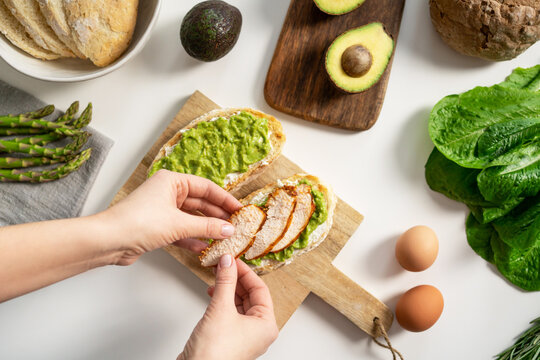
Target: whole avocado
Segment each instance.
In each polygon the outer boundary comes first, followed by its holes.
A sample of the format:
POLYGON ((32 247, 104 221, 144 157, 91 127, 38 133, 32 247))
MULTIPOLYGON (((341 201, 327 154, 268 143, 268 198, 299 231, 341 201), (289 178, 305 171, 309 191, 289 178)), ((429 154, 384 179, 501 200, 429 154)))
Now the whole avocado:
POLYGON ((239 10, 235 7, 223 1, 217 0, 210 0, 201 2, 195 6, 187 13, 182 22, 180 32, 180 36, 181 42, 184 48, 189 55, 199 60, 208 62, 217 60, 223 57, 233 48, 237 41, 240 33, 242 22, 242 16, 239 10))

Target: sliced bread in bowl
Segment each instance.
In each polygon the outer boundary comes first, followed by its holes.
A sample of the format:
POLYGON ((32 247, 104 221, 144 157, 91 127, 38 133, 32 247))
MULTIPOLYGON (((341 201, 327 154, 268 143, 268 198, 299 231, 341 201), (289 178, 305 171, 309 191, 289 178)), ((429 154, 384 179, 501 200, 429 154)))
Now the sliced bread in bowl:
POLYGON ((60 58, 60 55, 51 52, 41 47, 29 36, 24 27, 11 13, 2 0, 0 0, 0 20, 0 32, 14 45, 30 55, 43 60, 52 60, 60 58))
POLYGON ((42 13, 50 27, 51 27, 61 41, 78 57, 82 59, 87 59, 78 49, 73 38, 72 31, 67 22, 63 6, 63 0, 37 0, 39 4, 42 13))
POLYGON ((46 19, 41 12, 38 4, 36 0, 3 0, 8 9, 10 10, 13 15, 24 27, 27 32, 39 46, 62 57, 74 57, 74 54, 70 50, 58 37, 47 23, 46 19))
POLYGON ((79 51, 97 66, 104 67, 115 61, 127 48, 131 41, 137 20, 138 0, 63 0, 63 9, 68 24, 72 31, 73 39, 79 51))

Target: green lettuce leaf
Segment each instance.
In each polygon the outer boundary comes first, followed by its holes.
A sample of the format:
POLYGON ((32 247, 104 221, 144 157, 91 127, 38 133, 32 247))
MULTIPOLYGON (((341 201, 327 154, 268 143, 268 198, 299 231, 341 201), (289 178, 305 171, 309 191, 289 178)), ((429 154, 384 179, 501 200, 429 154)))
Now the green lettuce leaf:
POLYGON ((501 83, 499 85, 504 87, 513 88, 517 88, 526 89, 530 91, 540 91, 540 65, 537 65, 529 68, 519 68, 514 69, 512 73, 501 83))
POLYGON ((538 241, 532 246, 526 249, 519 249, 508 246, 505 242, 500 239, 499 234, 495 230, 492 224, 480 224, 473 216, 469 215, 466 224, 466 230, 468 243, 476 253, 487 261, 495 264, 500 273, 516 286, 528 291, 536 291, 540 290, 540 241, 538 241))
POLYGON ((477 178, 481 171, 476 169, 472 169, 464 168, 449 160, 435 148, 430 155, 425 167, 425 175, 427 183, 432 190, 443 194, 449 198, 466 204, 480 223, 487 223, 505 215, 521 202, 523 198, 512 199, 505 203, 498 205, 484 199, 478 187, 477 178))
POLYGON ((513 248, 526 249, 540 242, 540 195, 527 199, 507 215, 493 222, 493 226, 499 235, 500 239, 513 248))
POLYGON ((489 165, 508 164, 500 166, 491 166, 481 171, 477 178, 478 187, 482 195, 486 200, 496 204, 502 204, 516 198, 534 196, 540 191, 540 142, 536 142, 516 148, 511 152, 501 156, 505 160, 497 159, 489 165))
POLYGON ((536 291, 540 290, 540 242, 537 242, 532 246, 524 250, 510 247, 497 236, 491 236, 491 247, 493 251, 495 264, 500 273, 515 285, 525 290, 532 291, 536 291))
POLYGON ((494 263, 494 255, 491 246, 491 237, 497 235, 491 224, 481 224, 471 213, 468 217, 466 223, 466 230, 467 240, 470 246, 477 254, 490 263, 494 263))
POLYGON ((532 141, 537 140, 540 135, 540 116, 532 119, 513 119, 495 124, 487 128, 483 134, 478 138, 478 153, 479 157, 485 157, 495 159, 501 155, 506 153, 514 148, 521 146, 532 141))
MULTIPOLYGON (((470 168, 482 169, 496 158, 495 153, 478 153, 478 141, 491 126, 511 120, 526 119, 538 119, 540 112, 540 93, 497 85, 490 87, 478 87, 459 95, 451 95, 444 98, 434 107, 430 115, 429 124, 429 134, 436 147, 446 157, 463 167, 470 168)), ((512 142, 521 144, 520 136, 528 136, 527 132, 521 132, 517 131, 512 142)), ((497 134, 496 138, 500 138, 504 134, 497 134)))
POLYGON ((484 223, 488 223, 493 221, 506 215, 522 202, 525 198, 517 198, 501 205, 497 206, 496 205, 483 207, 479 206, 468 206, 472 213, 479 222, 484 223))

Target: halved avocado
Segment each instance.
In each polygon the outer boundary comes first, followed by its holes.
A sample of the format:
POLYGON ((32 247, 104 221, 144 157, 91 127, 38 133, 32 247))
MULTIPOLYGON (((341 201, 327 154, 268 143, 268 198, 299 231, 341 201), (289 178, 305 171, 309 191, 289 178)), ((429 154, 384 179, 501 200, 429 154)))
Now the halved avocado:
POLYGON ((354 10, 364 3, 365 0, 314 0, 317 7, 322 11, 328 14, 333 15, 341 15, 350 12, 354 10))
POLYGON ((381 23, 376 22, 357 28, 347 31, 336 38, 329 47, 326 54, 325 67, 330 79, 337 87, 346 92, 351 93, 356 93, 364 91, 376 84, 385 70, 391 57, 394 46, 394 40, 385 32, 384 27, 381 23))

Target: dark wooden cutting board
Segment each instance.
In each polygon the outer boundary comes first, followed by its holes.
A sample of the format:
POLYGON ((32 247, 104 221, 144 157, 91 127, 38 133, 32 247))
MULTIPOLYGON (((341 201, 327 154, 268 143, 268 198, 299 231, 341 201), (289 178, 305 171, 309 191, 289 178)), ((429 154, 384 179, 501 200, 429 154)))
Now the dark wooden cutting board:
POLYGON ((373 22, 381 22, 390 36, 397 41, 405 0, 368 0, 356 10, 344 15, 336 16, 325 14, 317 8, 312 0, 292 0, 279 38, 267 76, 264 90, 265 98, 269 105, 278 110, 307 120, 335 127, 359 131, 369 129, 376 121, 381 110, 391 69, 393 56, 379 82, 363 93, 355 94, 347 94, 337 89, 328 78, 324 66, 324 59, 327 48, 336 37, 347 30, 373 22))

